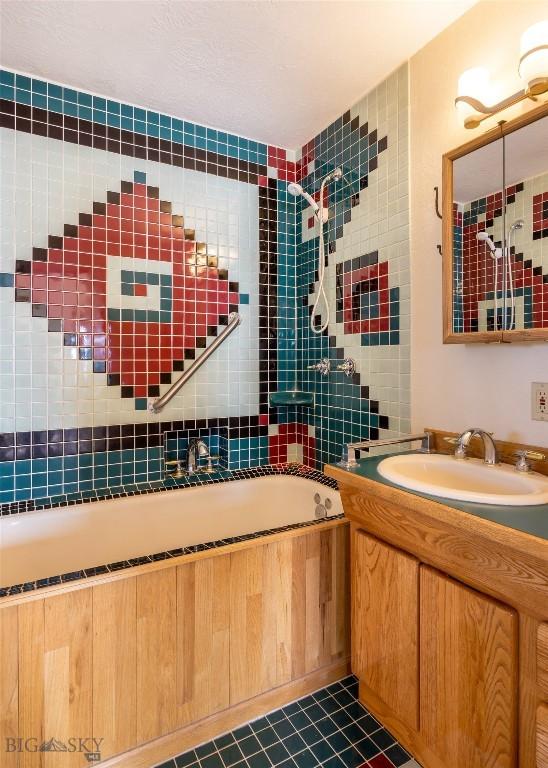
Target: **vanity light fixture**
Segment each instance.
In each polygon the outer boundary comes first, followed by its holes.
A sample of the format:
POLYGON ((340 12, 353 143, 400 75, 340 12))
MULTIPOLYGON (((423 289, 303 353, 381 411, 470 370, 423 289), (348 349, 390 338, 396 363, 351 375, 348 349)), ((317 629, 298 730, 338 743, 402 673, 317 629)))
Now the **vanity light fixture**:
POLYGON ((465 128, 472 129, 478 127, 482 121, 526 99, 536 100, 536 97, 548 92, 548 19, 537 23, 526 30, 521 37, 518 71, 524 83, 524 88, 516 93, 489 106, 490 82, 489 71, 481 66, 465 71, 459 79, 457 97, 454 104, 462 116, 465 128))

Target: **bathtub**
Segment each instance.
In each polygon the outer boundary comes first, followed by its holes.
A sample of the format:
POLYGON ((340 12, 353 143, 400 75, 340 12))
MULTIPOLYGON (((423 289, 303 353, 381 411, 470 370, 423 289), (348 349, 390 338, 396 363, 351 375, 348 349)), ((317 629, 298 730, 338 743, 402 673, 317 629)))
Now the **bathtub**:
POLYGON ((339 492, 316 481, 294 476, 278 475, 181 488, 167 492, 147 494, 4 516, 0 518, 0 587, 26 583, 55 576, 175 550, 306 522, 318 516, 336 516, 343 512, 339 492))
MULTIPOLYGON (((9 710, 3 722, 3 737, 15 742, 53 738, 62 743, 84 735, 107 768, 133 768, 137 765, 156 765, 194 745, 339 679, 349 672, 349 523, 344 519, 337 490, 308 478, 281 474, 248 478, 1 517, 1 583, 19 586, 0 595, 0 690, 9 710)), ((90 755, 55 752, 56 767, 81 768, 89 764, 90 755)))

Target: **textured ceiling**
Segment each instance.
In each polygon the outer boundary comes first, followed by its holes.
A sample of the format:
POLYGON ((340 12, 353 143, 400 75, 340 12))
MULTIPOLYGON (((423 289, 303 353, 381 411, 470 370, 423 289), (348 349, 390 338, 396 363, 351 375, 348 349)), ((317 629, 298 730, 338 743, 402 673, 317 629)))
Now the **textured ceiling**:
POLYGON ((296 147, 307 141, 472 5, 477 0, 409 0, 305 2, 226 2, 159 0, 77 0, 2 0, 0 6, 0 62, 4 66, 202 123, 280 146, 296 147))

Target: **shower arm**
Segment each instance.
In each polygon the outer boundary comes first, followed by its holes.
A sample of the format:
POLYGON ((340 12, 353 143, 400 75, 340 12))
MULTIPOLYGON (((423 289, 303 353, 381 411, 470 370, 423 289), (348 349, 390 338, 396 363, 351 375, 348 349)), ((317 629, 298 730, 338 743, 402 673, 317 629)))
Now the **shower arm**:
POLYGON ((181 389, 187 381, 191 378, 213 353, 235 329, 241 322, 241 316, 236 312, 229 314, 229 320, 228 324, 220 334, 212 342, 204 351, 169 389, 164 395, 157 399, 149 403, 149 410, 152 413, 159 413, 181 389))

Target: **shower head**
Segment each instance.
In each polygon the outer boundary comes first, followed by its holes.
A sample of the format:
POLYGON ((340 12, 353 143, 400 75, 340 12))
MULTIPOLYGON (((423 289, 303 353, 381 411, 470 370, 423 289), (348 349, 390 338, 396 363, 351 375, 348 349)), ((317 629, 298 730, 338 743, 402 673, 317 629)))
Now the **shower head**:
POLYGON ((312 208, 316 216, 318 216, 320 210, 318 205, 311 195, 304 191, 301 185, 295 182, 291 182, 293 183, 288 184, 288 191, 291 195, 296 197, 301 196, 306 199, 309 204, 312 208))
POLYGON ((476 234, 476 239, 481 242, 485 242, 490 251, 494 254, 496 250, 496 248, 493 241, 486 231, 481 231, 476 234))
POLYGON ((497 248, 488 233, 484 231, 481 231, 476 234, 476 239, 481 242, 484 242, 489 249, 490 252, 493 259, 500 259, 503 254, 503 249, 499 247, 497 248))
POLYGON ((517 219, 517 220, 513 222, 510 228, 510 231, 513 231, 517 229, 521 229, 523 228, 525 223, 523 219, 517 219))

